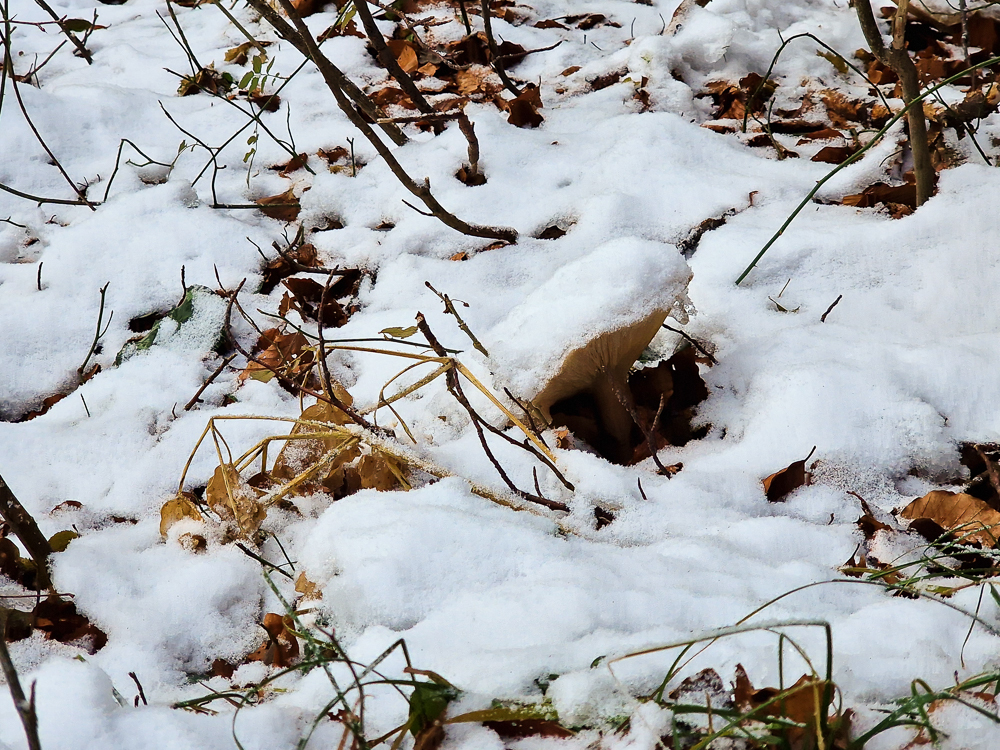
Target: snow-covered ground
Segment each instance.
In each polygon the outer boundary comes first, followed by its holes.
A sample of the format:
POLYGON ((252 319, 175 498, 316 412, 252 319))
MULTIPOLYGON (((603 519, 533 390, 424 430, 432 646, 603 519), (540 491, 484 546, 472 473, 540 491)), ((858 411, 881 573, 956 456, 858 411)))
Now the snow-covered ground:
MULTIPOLYGON (((618 22, 585 31, 494 22, 499 36, 529 49, 561 45, 529 56, 513 71, 519 80, 540 82, 545 122, 536 129, 514 127, 494 105, 469 104, 488 184, 470 188, 453 177, 466 160, 467 142, 454 122, 439 136, 406 126, 412 141, 395 152, 402 165, 462 220, 517 228, 518 244, 493 249, 403 205, 411 197, 337 107, 318 72, 308 65, 283 89, 280 111, 263 117, 270 130, 310 156, 316 174, 270 171, 289 156, 261 130, 250 172, 244 161, 253 124, 219 154, 218 202, 234 205, 304 187, 298 222, 311 229, 336 216, 345 227, 310 234, 324 266, 367 269, 354 315, 327 338, 372 338, 388 327, 409 327, 420 310, 444 345, 493 391, 533 397, 565 351, 675 300, 690 269, 690 322, 667 321, 713 347, 717 365, 700 369, 710 392, 695 420, 711 427, 705 438, 659 451, 663 464, 684 463, 676 477, 659 476, 651 460, 620 467, 584 450, 553 449, 573 493, 523 451, 496 444, 497 455, 519 485, 530 488, 535 465, 543 494, 570 507, 570 513, 517 513, 472 493, 469 481, 504 490, 465 413, 439 379, 397 406, 419 445, 390 419, 400 443, 457 476, 410 490, 295 499, 300 512, 272 510, 260 556, 282 561, 276 538, 323 597, 310 600, 355 660, 365 665, 402 637, 416 668, 436 671, 464 692, 454 712, 488 708, 492 699, 538 701, 544 693, 567 725, 595 727, 631 714, 628 733, 514 741, 520 747, 654 747, 667 719, 634 698, 657 687, 677 651, 591 664, 735 624, 775 597, 807 584, 830 581, 783 598, 747 621, 824 620, 833 628, 833 678, 862 729, 918 678, 938 688, 997 666, 999 640, 942 602, 893 596, 839 573, 861 544, 859 494, 880 517, 960 475, 958 443, 1000 441, 1000 252, 999 174, 961 140, 968 162, 941 172, 936 197, 899 221, 877 210, 810 203, 740 287, 733 282, 830 165, 775 155, 699 126, 711 115, 704 83, 764 73, 783 37, 810 31, 846 54, 866 45, 850 7, 832 0, 716 0, 694 11, 675 34, 662 33, 678 2, 535 0, 517 9, 532 21, 590 12, 618 22), (815 480, 779 503, 767 502, 760 480, 808 454, 815 445, 815 480), (366 165, 356 175, 329 171, 316 151, 349 144, 366 165), (477 352, 425 283, 465 304, 461 316, 492 356, 477 352), (685 261, 676 247, 694 226, 736 209, 685 261), (621 69, 622 80, 596 91, 586 82, 621 69), (532 237, 555 223, 569 231, 555 240, 532 237), (614 513, 612 524, 595 529, 597 506, 614 513), (650 112, 632 96, 644 78, 650 112)), ((235 358, 189 412, 183 408, 223 359, 212 352, 224 304, 196 310, 203 329, 185 328, 115 366, 134 317, 175 307, 186 285, 242 287, 240 305, 266 328, 284 289, 259 295, 263 253, 296 229, 252 210, 213 209, 209 171, 192 186, 209 157, 193 138, 216 148, 249 121, 243 113, 208 94, 178 97, 176 75, 190 71, 162 0, 132 0, 99 6, 91 66, 63 47, 19 93, 33 123, 70 178, 103 198, 123 137, 173 169, 155 171, 130 146, 101 206, 40 205, 0 191, 0 283, 0 472, 46 535, 72 528, 81 535, 53 559, 54 582, 109 639, 95 654, 36 635, 9 646, 25 686, 35 682, 43 748, 229 748, 233 708, 219 701, 212 716, 170 708, 173 703, 227 688, 231 680, 204 676, 216 658, 238 663, 262 641, 261 615, 283 610, 254 559, 214 536, 199 554, 160 536, 160 506, 174 495, 185 463, 211 416, 299 416, 301 404, 274 381, 237 380, 246 360, 235 358), (93 359, 103 369, 40 417, 15 423, 50 395, 69 390, 90 347, 105 283, 107 330, 93 359), (131 671, 140 679, 149 705, 133 707, 131 671)), ((235 730, 245 748, 291 748, 332 695, 323 670, 287 677, 265 702, 240 712, 235 730)), ((73 193, 28 126, 8 81, 0 119, 0 183, 32 195, 72 199, 73 193)), ((684 674, 712 666, 727 681, 740 662, 757 686, 779 684, 776 638, 754 633, 717 640, 684 674)), ((247 67, 224 62, 224 52, 246 40, 216 7, 173 8, 199 61, 241 78, 247 67)), ((808 85, 863 92, 802 39, 789 47, 774 70, 787 96, 808 85)), ((377 354, 337 351, 330 369, 363 409, 405 363, 377 354)), ((857 193, 888 171, 902 136, 897 132, 822 188, 821 198, 857 193)), ((939 711, 946 749, 997 747, 1000 729, 976 713, 952 705, 939 711)), ((385 79, 358 37, 327 41, 323 49, 353 80, 368 87, 385 79)), ((12 37, 15 73, 22 74, 60 43, 55 28, 16 25, 12 37)), ((231 11, 268 49, 276 73, 291 74, 303 58, 249 10, 231 11)), ((406 703, 389 692, 374 695, 366 719, 372 738, 406 721, 406 703)), ((500 748, 504 742, 487 727, 454 725, 442 748, 500 748)), ((232 421, 221 428, 237 455, 281 425, 232 421)), ((997 604, 972 586, 945 601, 998 623, 997 604)), ((0 702, 0 744, 25 747, 21 725, 6 694, 0 702)), ((188 471, 186 488, 205 485, 218 464, 214 450, 202 449, 188 471)), ((822 672, 823 631, 789 630, 822 672)), ((344 727, 331 720, 320 725, 309 747, 336 746, 344 727)), ((90 19, 92 0, 55 2, 59 14, 90 19)), ((17 21, 48 19, 30 0, 9 2, 17 21)), ((268 669, 256 661, 238 668, 232 684, 256 683, 268 669)), ((685 342, 662 329, 650 347, 663 358, 685 342)), ((914 734, 897 729, 869 747, 901 748, 914 734)), ((332 7, 307 19, 317 35, 337 18, 332 7)), ((987 152, 1000 129, 996 114, 979 129, 987 152)), ((438 40, 460 38, 458 22, 426 30, 438 40)), ((500 427, 502 415, 478 395, 474 405, 500 427)), ((805 667, 786 653, 785 670, 793 681, 805 667)), ((247 349, 257 336, 240 322, 234 329, 247 349)), ((279 590, 292 599, 292 581, 277 576, 279 590)))

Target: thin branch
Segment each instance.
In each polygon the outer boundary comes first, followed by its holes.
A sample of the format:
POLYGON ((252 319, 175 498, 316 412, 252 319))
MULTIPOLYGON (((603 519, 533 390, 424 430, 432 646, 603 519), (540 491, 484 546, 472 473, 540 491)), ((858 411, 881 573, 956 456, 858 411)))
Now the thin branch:
MULTIPOLYGON (((563 503, 549 500, 539 495, 534 495, 517 487, 507 474, 491 450, 482 429, 484 425, 495 431, 473 408, 465 395, 455 368, 450 368, 445 375, 448 390, 469 415, 483 449, 488 458, 503 481, 516 496, 554 510, 569 512, 569 507, 563 503)), ((418 312, 416 318, 418 328, 427 340, 431 347, 440 358, 448 356, 443 347, 431 331, 424 316, 418 312)), ((522 445, 513 440, 515 445, 522 445)))
POLYGON ((869 0, 855 0, 854 5, 863 33, 873 53, 882 64, 892 69, 899 78, 904 102, 907 106, 907 121, 909 132, 909 141, 914 164, 914 173, 916 181, 916 206, 920 206, 932 196, 934 187, 934 170, 932 165, 925 117, 922 107, 909 106, 921 98, 919 74, 905 46, 905 23, 908 10, 908 0, 900 0, 893 19, 892 28, 892 45, 886 48, 869 0))
MULTIPOLYGON (((318 48, 307 30, 304 36, 294 28, 275 10, 264 0, 247 0, 247 4, 268 21, 280 36, 291 44, 305 57, 312 60, 318 67, 328 86, 341 92, 352 100, 371 122, 386 116, 364 92, 348 79, 346 75, 321 53, 317 55, 312 52, 313 47, 318 53, 318 48), (312 49, 306 39, 306 35, 312 44, 312 49)), ((380 123, 381 127, 396 145, 403 145, 409 140, 398 127, 391 123, 380 123)), ((357 117, 357 112, 348 104, 341 104, 338 98, 338 102, 343 110, 345 106, 357 117)), ((293 9, 291 17, 301 23, 300 19, 293 9)), ((288 8, 283 9, 288 13, 288 8)))
POLYGON ((78 374, 81 378, 85 373, 86 366, 95 352, 99 342, 110 326, 113 315, 113 310, 103 331, 101 330, 106 297, 106 292, 111 282, 107 282, 100 290, 100 302, 99 311, 94 339, 83 363, 78 369, 78 374))
MULTIPOLYGON (((5 63, 4 68, 5 73, 9 70, 12 88, 20 109, 25 120, 38 142, 49 156, 52 163, 56 167, 79 198, 83 205, 87 205, 91 210, 96 211, 95 205, 87 199, 85 192, 76 185, 65 170, 55 155, 47 145, 31 119, 21 96, 16 76, 12 73, 14 69, 9 34, 6 34, 3 42, 5 63)), ((17 193, 11 189, 5 188, 7 192, 17 193)))
MULTIPOLYGON (((323 55, 302 19, 287 0, 280 0, 282 7, 293 21, 298 31, 297 40, 308 50, 308 55, 318 67, 342 111, 373 145, 402 185, 425 205, 442 223, 466 235, 503 240, 513 242, 518 236, 515 229, 503 227, 493 227, 470 224, 460 219, 443 208, 430 191, 429 182, 425 178, 424 185, 418 185, 405 171, 395 158, 391 150, 386 146, 369 125, 350 104, 338 79, 334 74, 335 70, 329 60, 323 55)), ((247 0, 249 4, 267 18, 269 12, 273 14, 264 0, 247 0)))
POLYGON ((667 330, 669 330, 680 335, 706 357, 710 360, 713 365, 719 364, 714 356, 702 345, 692 337, 682 330, 668 325, 664 323, 660 326, 667 330))
POLYGON ((185 411, 190 411, 199 401, 202 394, 215 379, 221 374, 224 369, 237 355, 233 354, 224 360, 202 385, 183 409, 185 411))
POLYGON ((36 565, 36 588, 39 590, 51 588, 48 566, 48 557, 53 553, 49 542, 39 529, 34 519, 18 500, 1 475, 0 478, 0 515, 23 545, 36 565))
POLYGON ((432 113, 436 110, 428 103, 411 78, 401 67, 396 57, 388 47, 381 32, 376 24, 366 0, 355 0, 354 6, 361 19, 367 35, 375 49, 377 58, 398 83, 404 92, 421 112, 432 113))
POLYGON ((478 139, 475 133, 474 125, 463 110, 458 115, 459 129, 466 138, 468 145, 468 159, 469 157, 468 181, 473 181, 479 175, 479 168, 480 148, 478 139))
POLYGON ((521 90, 511 81, 506 72, 504 64, 504 59, 499 54, 497 45, 492 30, 491 13, 489 4, 490 0, 481 0, 481 13, 484 25, 484 29, 488 45, 491 55, 491 65, 501 80, 505 88, 516 96, 520 96, 521 90))
POLYGON ((7 624, 7 612, 0 614, 0 664, 11 695, 14 707, 21 720, 27 740, 29 750, 42 750, 38 734, 38 722, 35 704, 35 685, 32 683, 30 699, 26 699, 6 644, 7 624))
POLYGON ((89 65, 93 63, 92 54, 87 48, 84 43, 80 41, 66 25, 64 19, 60 18, 52 8, 43 0, 35 0, 36 4, 49 14, 50 16, 69 40, 77 49, 81 56, 86 60, 89 65))
POLYGON ((468 336, 476 349, 481 352, 484 356, 489 357, 489 353, 472 332, 471 330, 461 317, 458 312, 450 297, 446 294, 439 292, 431 285, 429 281, 425 281, 425 286, 438 296, 445 306, 445 312, 454 316, 460 329, 468 336))

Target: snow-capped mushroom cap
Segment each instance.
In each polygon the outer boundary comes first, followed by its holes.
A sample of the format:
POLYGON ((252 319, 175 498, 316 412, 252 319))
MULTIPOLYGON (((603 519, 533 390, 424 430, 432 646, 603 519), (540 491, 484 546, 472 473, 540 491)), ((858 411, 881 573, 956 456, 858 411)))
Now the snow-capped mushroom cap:
POLYGON ((574 349, 566 355, 558 372, 532 400, 547 419, 552 405, 563 399, 585 391, 592 391, 599 381, 610 379, 612 387, 625 388, 630 368, 649 344, 667 317, 668 311, 658 309, 651 312, 647 317, 617 329, 601 333, 581 348, 574 349))
POLYGON ((670 311, 686 301, 686 291, 692 273, 674 245, 629 237, 610 241, 563 267, 531 293, 487 334, 490 363, 498 382, 519 396, 546 408, 565 396, 591 388, 597 370, 603 367, 623 378, 670 311))

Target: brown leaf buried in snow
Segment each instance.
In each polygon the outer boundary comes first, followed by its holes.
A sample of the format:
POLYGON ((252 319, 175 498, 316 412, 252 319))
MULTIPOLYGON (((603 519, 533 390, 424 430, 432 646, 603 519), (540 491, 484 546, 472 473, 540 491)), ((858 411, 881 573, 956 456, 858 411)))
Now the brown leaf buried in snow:
POLYGON ((257 41, 256 43, 247 41, 226 51, 224 55, 225 62, 231 63, 242 66, 247 64, 250 51, 258 48, 271 46, 272 42, 268 41, 257 41))
POLYGON ((709 82, 706 87, 716 107, 715 119, 742 119, 746 116, 748 102, 752 113, 762 113, 765 105, 776 89, 776 84, 772 81, 764 82, 763 76, 751 72, 736 84, 725 81, 717 81, 709 82))
POLYGON ((516 127, 527 128, 535 128, 542 124, 544 118, 536 111, 543 106, 538 88, 530 85, 525 87, 520 95, 507 103, 509 116, 507 121, 516 127))
POLYGON ((838 146, 828 146, 823 148, 812 157, 811 161, 824 163, 839 164, 853 156, 856 151, 853 147, 847 146, 842 147, 838 146))
POLYGON ((299 646, 296 638, 291 631, 293 624, 290 617, 284 617, 275 613, 266 613, 261 626, 267 634, 267 640, 254 652, 247 657, 247 661, 260 661, 266 665, 281 668, 289 667, 297 661, 299 656, 299 646))
POLYGON ((303 317, 317 321, 325 327, 341 327, 348 321, 348 315, 329 289, 324 295, 324 285, 310 278, 289 277, 283 280, 282 284, 291 292, 293 305, 303 317))
POLYGON ((64 600, 56 596, 51 596, 38 604, 33 611, 33 624, 35 628, 44 632, 48 638, 65 643, 81 642, 88 652, 92 654, 101 649, 107 642, 107 635, 94 625, 85 617, 77 612, 76 606, 73 601, 64 600))
POLYGON ((873 208, 882 205, 893 210, 893 218, 898 218, 902 215, 907 215, 907 212, 895 210, 897 206, 907 208, 912 212, 916 207, 916 187, 914 182, 898 186, 892 186, 879 182, 866 188, 859 194, 845 196, 840 203, 844 205, 860 208, 873 208))
POLYGON ((362 456, 358 463, 358 470, 362 489, 375 489, 379 491, 387 491, 396 489, 399 485, 396 473, 401 470, 392 459, 381 454, 373 453, 362 456))
POLYGON ((295 197, 291 188, 283 193, 258 199, 254 201, 261 207, 261 212, 268 217, 283 221, 290 222, 296 219, 300 211, 299 199, 295 197))
POLYGON ((256 532, 266 517, 266 511, 257 500, 251 487, 244 482, 232 464, 219 465, 205 489, 205 499, 211 510, 224 520, 233 521, 236 525, 239 536, 247 537, 256 532))
POLYGON ((809 484, 811 480, 811 475, 806 469, 805 465, 815 450, 815 446, 805 459, 794 462, 787 467, 765 478, 762 482, 766 496, 769 502, 783 502, 788 494, 801 487, 809 484))
POLYGON ((283 387, 289 388, 292 384, 301 385, 314 377, 315 351, 308 345, 308 341, 302 333, 283 334, 277 329, 266 329, 263 333, 252 351, 257 361, 250 361, 238 377, 239 383, 251 378, 267 383, 278 373, 286 380, 281 380, 283 387))
MULTIPOLYGON (((985 548, 994 548, 1000 536, 1000 513, 990 507, 984 501, 967 494, 940 490, 931 492, 924 496, 913 501, 900 512, 901 517, 912 522, 917 522, 921 520, 931 521, 943 530, 950 533, 963 544, 978 544, 985 548)), ((911 525, 916 525, 919 529, 919 522, 911 525)))
POLYGON ((301 571, 295 583, 295 591, 300 594, 305 599, 322 599, 322 587, 309 579, 304 572, 301 571))
MULTIPOLYGON (((325 436, 314 439, 289 441, 280 451, 271 470, 271 475, 275 480, 288 481, 319 461, 323 455, 341 445, 344 437, 334 436, 325 436)), ((343 465, 358 458, 360 453, 356 447, 342 451, 326 470, 298 486, 295 494, 306 494, 319 491, 325 491, 336 495, 344 480, 343 471, 336 473, 343 465)), ((350 418, 340 409, 325 401, 319 401, 302 412, 300 419, 306 422, 315 422, 333 425, 342 425, 350 423, 350 418)), ((290 431, 293 435, 329 432, 324 426, 299 423, 290 431)), ((352 397, 337 381, 330 381, 337 399, 347 406, 352 404, 352 397)))
POLYGON ((308 162, 308 154, 302 153, 282 164, 277 164, 267 167, 272 171, 278 171, 282 177, 286 177, 290 174, 303 168, 308 162))
POLYGON ((179 521, 186 519, 202 520, 202 516, 192 499, 194 495, 190 493, 182 492, 162 505, 160 512, 161 519, 159 529, 162 536, 166 537, 169 528, 179 521))
POLYGON ((290 247, 276 258, 268 262, 263 271, 263 282, 260 292, 265 295, 270 294, 280 281, 297 272, 296 264, 308 267, 314 268, 319 266, 316 249, 311 243, 302 243, 290 247))

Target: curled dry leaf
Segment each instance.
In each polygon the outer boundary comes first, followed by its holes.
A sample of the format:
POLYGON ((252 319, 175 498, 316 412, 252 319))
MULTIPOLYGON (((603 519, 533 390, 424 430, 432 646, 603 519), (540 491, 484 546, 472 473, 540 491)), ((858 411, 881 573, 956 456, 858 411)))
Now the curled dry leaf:
POLYGON ((243 481, 232 464, 223 464, 218 467, 206 487, 205 498, 210 508, 223 519, 235 522, 239 536, 248 537, 257 531, 266 517, 266 511, 252 494, 252 489, 243 481))
POLYGON ((263 619, 262 626, 267 634, 267 640, 254 652, 247 657, 248 661, 260 661, 266 665, 281 668, 285 668, 295 663, 299 656, 299 646, 297 640, 291 631, 293 624, 290 617, 283 617, 279 614, 273 613, 266 613, 263 619))
POLYGON ((187 518, 197 520, 202 520, 202 516, 193 500, 193 494, 181 491, 178 495, 164 503, 160 511, 160 535, 166 538, 169 528, 179 521, 187 518))
POLYGON ((794 462, 787 467, 767 477, 763 481, 764 491, 769 502, 783 502, 788 494, 802 486, 808 485, 811 480, 811 475, 805 468, 806 462, 817 448, 813 448, 805 459, 794 462))
POLYGON ((295 582, 295 591, 300 594, 305 599, 322 599, 322 590, 320 585, 308 579, 305 573, 301 572, 295 582))
POLYGON ((290 188, 283 193, 258 199, 254 202, 261 206, 261 212, 268 217, 283 221, 290 222, 296 219, 300 211, 299 199, 294 195, 293 190, 290 188))
POLYGON ((940 490, 931 492, 924 496, 913 501, 900 512, 901 517, 912 522, 911 526, 925 535, 937 533, 935 529, 926 529, 927 521, 931 522, 941 529, 958 537, 961 542, 969 544, 978 544, 986 548, 994 548, 1000 536, 1000 513, 990 507, 984 501, 967 494, 940 490))

